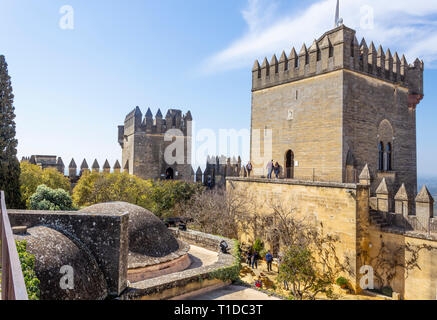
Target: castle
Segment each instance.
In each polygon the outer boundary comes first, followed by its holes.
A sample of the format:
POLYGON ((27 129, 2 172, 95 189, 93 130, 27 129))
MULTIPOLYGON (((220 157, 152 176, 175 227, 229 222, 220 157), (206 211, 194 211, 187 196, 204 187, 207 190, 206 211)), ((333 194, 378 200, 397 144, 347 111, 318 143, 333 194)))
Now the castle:
MULTIPOLYGON (((227 187, 253 199, 256 212, 274 220, 274 201, 292 210, 294 216, 304 218, 324 227, 326 233, 340 237, 340 243, 336 247, 338 258, 351 262, 351 273, 346 275, 355 291, 361 291, 362 268, 369 266, 380 272, 381 264, 377 261, 384 256, 389 263, 395 265, 389 278, 386 273, 375 283, 376 289, 388 284, 396 293, 396 298, 413 299, 435 299, 437 285, 437 220, 434 216, 434 200, 425 185, 417 193, 416 122, 416 108, 424 96, 423 87, 424 62, 418 59, 409 65, 405 57, 378 48, 372 43, 368 46, 364 38, 359 44, 355 31, 341 24, 321 36, 308 48, 304 44, 298 55, 294 48, 288 56, 283 51, 279 61, 274 54, 270 62, 266 58, 261 65, 256 60, 252 72, 251 158, 254 171, 250 178, 226 178, 227 187), (274 158, 283 168, 280 179, 266 179, 266 163, 274 158), (417 255, 419 268, 401 268, 411 262, 413 248, 428 248, 417 255)), ((240 235, 240 241, 251 243, 260 237, 276 255, 282 249, 278 240, 254 230, 243 229, 240 235)))
POLYGON ((381 45, 377 50, 372 41, 369 47, 364 39, 359 43, 354 30, 342 25, 324 34, 308 48, 304 44, 298 54, 294 47, 288 57, 283 51, 279 61, 274 54, 269 63, 266 57, 261 66, 257 60, 253 66, 252 103, 252 122, 251 158, 255 168, 254 174, 265 175, 266 161, 272 159, 263 159, 265 131, 272 130, 272 157, 282 165, 284 178, 346 183, 357 183, 359 174, 367 163, 372 177, 371 191, 375 192, 384 177, 391 190, 398 190, 404 182, 409 196, 413 197, 417 190, 416 142, 416 107, 423 97, 423 79, 424 63, 417 58, 412 66, 407 63, 405 56, 393 55, 389 48, 385 53, 381 45))
POLYGON ((184 116, 180 110, 169 109, 164 120, 160 110, 156 113, 155 120, 149 107, 144 118, 144 120, 139 106, 126 116, 124 126, 118 126, 118 141, 122 149, 122 168, 131 174, 144 179, 160 179, 165 178, 178 180, 193 181, 194 173, 191 164, 191 143, 192 117, 189 110, 184 116), (177 143, 181 149, 176 150, 170 155, 165 154, 166 149, 173 143, 177 143), (173 155, 178 159, 172 159, 173 155))

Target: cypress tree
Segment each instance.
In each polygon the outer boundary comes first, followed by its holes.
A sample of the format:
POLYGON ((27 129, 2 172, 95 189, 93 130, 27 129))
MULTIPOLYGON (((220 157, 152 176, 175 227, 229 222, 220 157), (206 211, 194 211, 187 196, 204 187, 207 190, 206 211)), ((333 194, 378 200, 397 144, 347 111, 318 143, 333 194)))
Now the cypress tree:
POLYGON ((15 137, 16 133, 15 118, 13 102, 14 97, 11 83, 11 79, 8 73, 8 67, 4 56, 0 54, 0 190, 5 191, 5 197, 7 208, 22 208, 23 206, 21 198, 19 181, 20 173, 20 165, 17 156, 17 148, 18 142, 15 137))

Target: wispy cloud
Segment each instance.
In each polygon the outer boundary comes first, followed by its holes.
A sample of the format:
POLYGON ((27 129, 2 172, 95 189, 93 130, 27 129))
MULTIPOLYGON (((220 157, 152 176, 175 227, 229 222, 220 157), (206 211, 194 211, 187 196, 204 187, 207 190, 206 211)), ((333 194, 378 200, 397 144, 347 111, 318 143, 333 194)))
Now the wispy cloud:
MULTIPOLYGON (((250 67, 255 59, 262 59, 266 56, 271 57, 274 53, 279 54, 284 50, 288 54, 293 46, 299 51, 303 43, 311 45, 312 41, 334 26, 336 0, 319 0, 299 10, 283 13, 278 10, 278 2, 269 0, 248 0, 247 6, 242 12, 242 17, 247 23, 247 31, 222 50, 212 55, 205 60, 201 68, 206 73, 212 73, 234 69, 250 67)), ((368 43, 382 44, 385 49, 390 48, 392 52, 396 51, 405 55, 411 63, 417 56, 424 60, 428 67, 437 67, 437 2, 427 0, 415 0, 413 4, 410 0, 346 0, 342 0, 340 11, 346 25, 356 30, 358 38, 365 37, 368 43), (373 16, 373 24, 370 29, 368 23, 371 16, 373 16)))

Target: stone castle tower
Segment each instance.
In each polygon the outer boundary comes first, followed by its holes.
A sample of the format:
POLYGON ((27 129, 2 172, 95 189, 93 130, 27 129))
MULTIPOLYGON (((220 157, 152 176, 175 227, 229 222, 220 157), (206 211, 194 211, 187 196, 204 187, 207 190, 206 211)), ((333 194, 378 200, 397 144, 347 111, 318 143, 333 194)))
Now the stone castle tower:
POLYGON ((388 185, 388 193, 394 193, 405 183, 409 196, 413 197, 417 191, 416 134, 416 107, 423 97, 423 80, 424 62, 418 59, 412 64, 408 64, 405 56, 400 57, 389 50, 385 52, 381 45, 377 50, 373 42, 369 46, 364 39, 359 43, 354 30, 342 25, 325 33, 308 48, 304 45, 298 54, 294 48, 288 56, 283 51, 279 61, 274 54, 270 62, 265 58, 261 66, 256 60, 253 71, 251 135, 251 159, 255 169, 254 175, 266 175, 266 164, 270 159, 264 158, 264 143, 272 142, 272 158, 283 166, 282 178, 347 183, 357 183, 359 176, 368 163, 368 174, 371 181, 371 192, 374 193, 384 178, 388 185))
POLYGON ((122 148, 122 165, 123 169, 131 174, 144 179, 163 179, 167 178, 179 180, 194 181, 194 173, 191 164, 191 127, 192 117, 189 110, 184 116, 181 111, 172 109, 168 110, 165 119, 159 109, 154 119, 150 108, 148 109, 144 119, 138 106, 132 111, 126 117, 124 126, 118 126, 118 141, 122 148), (168 163, 165 156, 166 148, 176 140, 183 141, 182 150, 176 151, 178 159, 177 163, 168 163), (165 134, 171 133, 175 138, 166 139, 165 134))

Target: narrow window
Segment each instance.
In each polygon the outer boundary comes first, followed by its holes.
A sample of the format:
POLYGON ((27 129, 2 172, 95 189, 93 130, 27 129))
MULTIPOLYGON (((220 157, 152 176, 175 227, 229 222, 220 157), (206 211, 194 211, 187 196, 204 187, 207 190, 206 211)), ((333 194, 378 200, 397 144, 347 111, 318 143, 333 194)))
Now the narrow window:
POLYGON ((378 168, 379 171, 384 171, 384 146, 383 142, 380 142, 378 148, 379 155, 378 168))
POLYGON ((299 66, 299 57, 296 57, 295 62, 295 68, 298 68, 299 66))
POLYGON ((392 171, 392 144, 390 143, 388 143, 386 147, 386 165, 387 171, 392 171))
POLYGON ((334 49, 332 45, 330 43, 329 48, 329 56, 330 58, 333 57, 334 51, 334 49))
POLYGON ((319 48, 317 51, 317 61, 321 61, 321 51, 319 48))
POLYGON ((351 45, 351 57, 354 57, 355 55, 355 47, 354 40, 352 40, 351 45))

